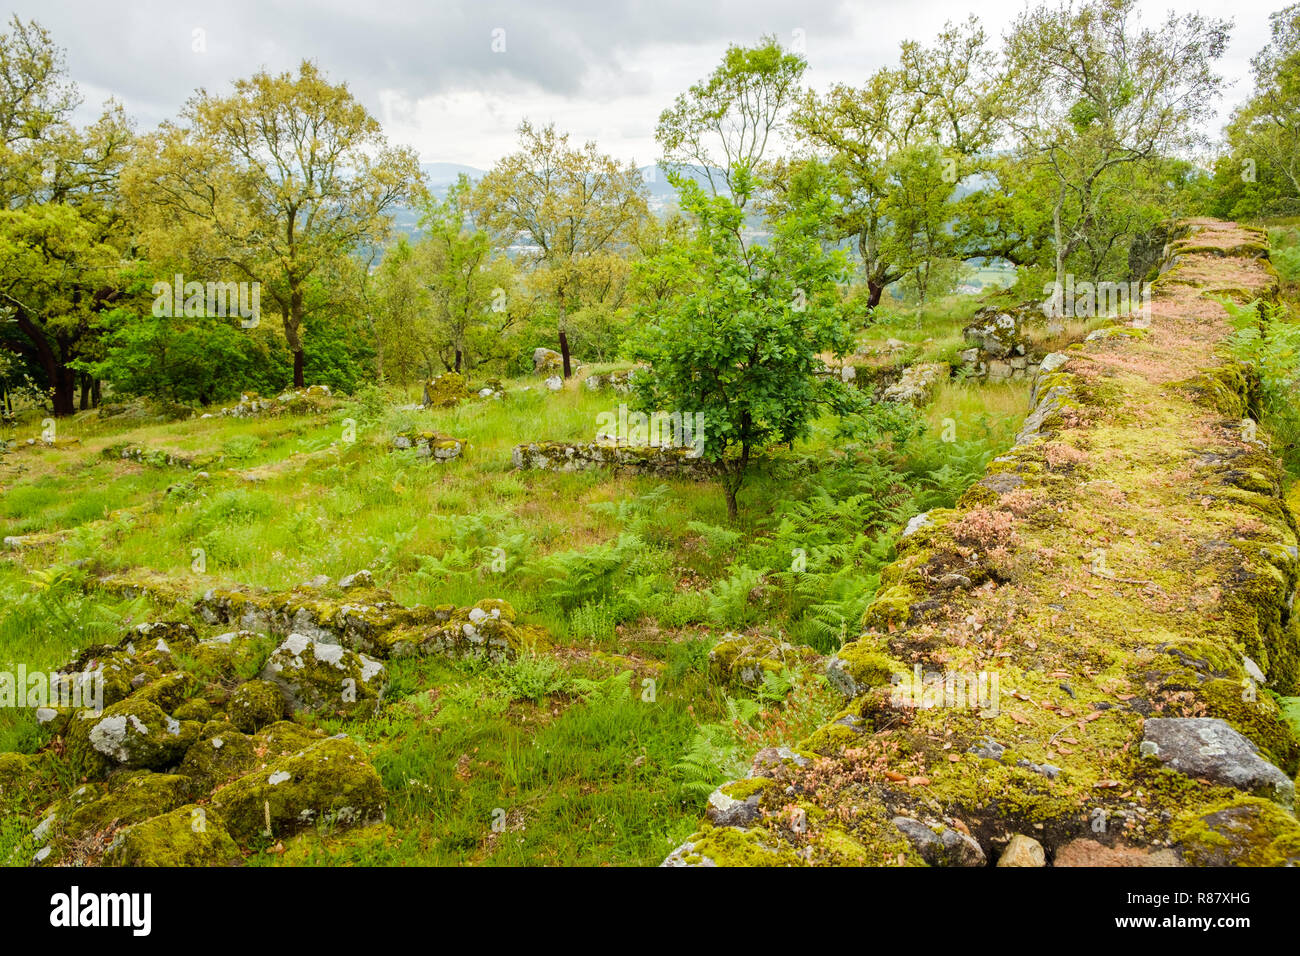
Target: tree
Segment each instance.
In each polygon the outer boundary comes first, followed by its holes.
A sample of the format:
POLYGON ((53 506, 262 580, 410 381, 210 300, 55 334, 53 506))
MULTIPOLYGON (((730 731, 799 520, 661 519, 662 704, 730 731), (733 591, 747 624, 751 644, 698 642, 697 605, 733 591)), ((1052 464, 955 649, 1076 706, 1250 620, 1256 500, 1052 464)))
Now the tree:
POLYGON ((854 241, 868 291, 867 306, 874 309, 888 285, 954 251, 950 222, 959 214, 950 202, 960 179, 979 173, 990 160, 985 154, 1000 133, 1006 87, 978 21, 972 17, 963 26, 946 25, 931 48, 909 41, 902 43, 899 66, 880 69, 860 88, 838 83, 822 96, 810 91, 800 101, 792 122, 798 134, 828 168, 841 210, 832 225, 835 237, 854 241))
POLYGON ((1104 216, 1107 180, 1121 179, 1137 167, 1149 167, 1200 140, 1196 127, 1208 114, 1223 82, 1212 68, 1225 49, 1230 23, 1193 14, 1170 15, 1157 30, 1141 28, 1135 15, 1136 0, 1069 0, 1057 8, 1036 7, 1020 15, 1007 39, 1005 53, 1019 98, 1012 121, 1025 161, 1045 167, 1053 180, 1052 219, 1055 280, 1063 286, 1068 258, 1085 244, 1104 216))
POLYGON ((419 199, 423 189, 417 158, 410 149, 388 147, 379 124, 343 85, 331 85, 315 64, 304 60, 296 75, 260 73, 235 83, 233 94, 222 98, 200 90, 181 113, 181 125, 163 124, 156 144, 124 177, 124 187, 146 224, 145 245, 158 256, 181 253, 210 280, 233 278, 261 284, 261 293, 276 305, 293 362, 294 387, 304 386, 304 353, 308 319, 335 305, 335 292, 326 280, 340 259, 365 246, 380 244, 389 236, 393 207, 419 199))
POLYGON ((421 224, 428 234, 427 254, 423 257, 429 269, 425 282, 432 299, 434 333, 442 348, 444 366, 459 372, 464 364, 474 365, 490 350, 490 343, 498 339, 510 326, 512 318, 508 305, 513 278, 511 262, 495 248, 490 232, 473 228, 471 217, 471 187, 467 177, 462 173, 443 201, 430 203, 421 224))
POLYGON ((1235 161, 1230 168, 1229 176, 1249 185, 1266 178, 1279 180, 1290 197, 1300 196, 1300 2, 1271 14, 1271 40, 1251 62, 1255 86, 1251 98, 1235 112, 1227 129, 1227 136, 1235 161))
POLYGON ((613 305, 622 297, 630 270, 631 241, 642 219, 648 215, 644 185, 637 169, 598 152, 592 141, 580 149, 570 147, 567 134, 558 133, 552 124, 538 129, 526 120, 519 126, 520 150, 500 160, 477 186, 471 202, 476 223, 490 232, 503 247, 522 241, 528 245, 517 257, 531 268, 530 282, 555 306, 557 330, 565 377, 572 375, 567 325, 571 312, 598 304, 613 305))
POLYGON ((694 228, 689 235, 668 237, 639 267, 646 283, 664 291, 652 308, 642 307, 635 313, 640 328, 630 344, 631 355, 650 364, 650 372, 634 378, 638 403, 647 410, 673 409, 684 415, 701 415, 705 434, 693 436, 704 458, 717 464, 730 518, 738 517, 737 497, 755 453, 773 442, 789 442, 804 434, 818 407, 829 399, 839 380, 818 380, 819 354, 827 350, 843 355, 851 346, 851 337, 843 320, 837 284, 846 274, 843 253, 825 251, 820 235, 833 207, 825 191, 773 223, 774 233, 769 244, 745 246, 741 238, 745 201, 752 195, 753 181, 744 171, 732 169, 729 181, 734 196, 710 196, 691 180, 670 173, 683 211, 692 217, 694 228))
POLYGON ((40 384, 49 390, 55 415, 68 415, 76 410, 78 384, 84 409, 98 396, 98 384, 79 367, 80 362, 97 356, 96 319, 117 300, 129 242, 117 189, 120 172, 132 149, 133 134, 119 106, 109 103, 98 121, 83 129, 74 128, 69 116, 80 100, 75 87, 65 77, 62 55, 43 27, 13 18, 8 34, 0 35, 0 251, 0 307, 13 322, 0 324, 0 345, 39 372, 40 384))

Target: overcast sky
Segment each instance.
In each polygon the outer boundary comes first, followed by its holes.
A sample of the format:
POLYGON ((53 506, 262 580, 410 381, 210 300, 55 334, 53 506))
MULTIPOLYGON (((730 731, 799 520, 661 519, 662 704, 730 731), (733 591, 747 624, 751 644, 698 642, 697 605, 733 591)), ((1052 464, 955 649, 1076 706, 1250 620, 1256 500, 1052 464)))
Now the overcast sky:
MULTIPOLYGON (((87 116, 111 95, 121 101, 143 131, 172 116, 197 87, 224 93, 232 80, 263 69, 292 70, 302 58, 315 59, 335 81, 344 81, 382 122, 391 141, 414 146, 423 161, 458 162, 485 168, 514 147, 516 126, 523 117, 555 124, 582 140, 594 138, 605 152, 646 165, 658 158, 653 132, 658 113, 682 90, 711 71, 729 43, 753 43, 761 34, 774 33, 788 45, 801 44, 810 64, 804 80, 817 89, 838 81, 859 83, 874 69, 894 61, 901 39, 930 40, 946 20, 961 20, 975 10, 992 36, 1000 36, 1024 5, 1023 0, 855 0, 531 0, 322 0, 312 3, 271 0, 138 0, 128 3, 13 0, 11 11, 44 24, 67 53, 69 72, 82 88, 87 116)), ((1236 25, 1220 72, 1235 82, 1220 107, 1221 118, 1249 92, 1249 59, 1268 39, 1268 14, 1286 5, 1284 0, 1236 0, 1231 5, 1193 0, 1142 0, 1143 22, 1154 25, 1170 9, 1233 17, 1236 25)))

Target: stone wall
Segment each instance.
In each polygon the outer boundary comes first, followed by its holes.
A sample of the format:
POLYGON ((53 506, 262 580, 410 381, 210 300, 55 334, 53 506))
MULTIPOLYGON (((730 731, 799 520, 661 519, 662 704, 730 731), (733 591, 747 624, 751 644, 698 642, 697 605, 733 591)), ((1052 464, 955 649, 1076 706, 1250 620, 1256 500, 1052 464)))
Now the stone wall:
POLYGON ((668 865, 1290 865, 1300 864, 1300 827, 1293 812, 1300 743, 1274 698, 1300 695, 1300 551, 1296 521, 1281 495, 1281 470, 1262 426, 1242 426, 1254 413, 1251 372, 1224 357, 1220 344, 1232 332, 1222 308, 1202 293, 1233 286, 1251 297, 1275 294, 1277 275, 1257 253, 1264 236, 1233 224, 1199 220, 1156 285, 1150 325, 1073 346, 1046 359, 1034 385, 1034 405, 1016 444, 953 507, 911 520, 856 636, 827 663, 827 676, 845 697, 842 711, 790 751, 761 751, 745 780, 721 785, 699 830, 664 862, 668 865))
POLYGON ((516 445, 511 456, 515 469, 568 472, 603 469, 681 477, 706 478, 715 475, 713 463, 692 456, 694 449, 671 447, 633 447, 604 442, 574 443, 543 441, 516 445))

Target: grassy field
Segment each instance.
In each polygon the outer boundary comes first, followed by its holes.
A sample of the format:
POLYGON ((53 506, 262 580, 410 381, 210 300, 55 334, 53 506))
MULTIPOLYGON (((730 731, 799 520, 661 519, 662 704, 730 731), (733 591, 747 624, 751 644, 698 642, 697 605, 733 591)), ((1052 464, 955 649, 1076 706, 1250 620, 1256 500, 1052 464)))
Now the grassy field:
MULTIPOLYGON (((382 713, 363 721, 303 720, 353 737, 368 751, 390 797, 386 824, 348 831, 321 830, 258 849, 248 863, 651 864, 691 832, 714 785, 743 773, 749 756, 762 745, 793 745, 832 715, 836 700, 813 665, 789 668, 754 691, 729 686, 710 673, 708 651, 725 632, 771 637, 830 653, 855 632, 902 522, 921 509, 951 504, 993 455, 1008 447, 1026 411, 1027 384, 946 383, 916 419, 925 429, 902 442, 847 440, 835 419, 818 420, 809 439, 768 456, 741 493, 741 520, 731 526, 720 489, 707 483, 595 473, 524 473, 511 469, 511 446, 535 438, 590 440, 600 412, 617 409, 620 397, 576 387, 550 394, 535 380, 509 383, 510 394, 441 411, 409 410, 416 390, 371 390, 309 416, 251 419, 218 416, 148 424, 89 412, 58 422, 53 446, 38 441, 43 422, 29 413, 9 435, 10 451, 0 456, 0 535, 26 538, 0 555, 0 666, 54 669, 92 642, 116 640, 126 626, 147 620, 185 619, 203 634, 220 633, 191 613, 191 601, 212 586, 240 584, 283 590, 322 574, 335 579, 364 568, 402 604, 467 604, 500 598, 553 637, 553 649, 505 663, 409 658, 390 662, 390 686, 382 713), (464 457, 441 465, 390 448, 393 434, 414 424, 468 441, 464 457), (101 576, 147 574, 164 579, 176 599, 123 598, 96 585, 101 576), (194 459, 193 468, 162 464, 157 452, 194 459), (148 451, 144 462, 120 458, 123 444, 148 451)), ((27 710, 0 711, 0 751, 34 752, 50 742, 27 710)), ((37 807, 15 803, 0 826, 0 858, 25 863, 37 807)))

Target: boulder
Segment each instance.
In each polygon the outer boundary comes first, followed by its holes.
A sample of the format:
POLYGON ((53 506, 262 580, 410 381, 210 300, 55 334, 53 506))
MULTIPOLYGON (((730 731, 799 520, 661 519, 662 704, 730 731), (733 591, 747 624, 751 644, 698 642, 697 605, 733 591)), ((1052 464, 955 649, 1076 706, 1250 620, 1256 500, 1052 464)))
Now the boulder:
POLYGON ((1015 834, 997 861, 997 867, 1042 867, 1046 865, 1045 851, 1041 844, 1033 838, 1020 834, 1015 834))
POLYGON ((231 695, 227 705, 230 723, 243 733, 252 733, 285 717, 286 701, 280 685, 267 680, 253 680, 240 685, 231 695))
POLYGON ((119 833, 105 854, 103 862, 107 865, 137 867, 184 867, 232 865, 239 861, 239 851, 218 814, 192 803, 134 825, 119 833))
POLYGON ((533 366, 535 372, 546 374, 556 372, 562 372, 563 366, 563 358, 559 352, 543 347, 539 347, 533 351, 533 366))
POLYGON ((428 408, 444 408, 453 407, 470 396, 466 378, 458 372, 450 371, 424 383, 422 406, 428 408))
POLYGON ((289 635, 270 657, 262 673, 262 679, 278 686, 292 711, 302 710, 339 716, 369 715, 376 710, 387 684, 387 671, 382 663, 337 644, 327 643, 311 636, 295 633, 289 635))
POLYGON ((324 739, 295 754, 283 757, 216 790, 211 803, 235 839, 243 843, 260 835, 278 839, 322 822, 338 826, 359 825, 384 819, 386 796, 381 778, 356 744, 342 736, 324 739))
POLYGON ((987 861, 983 850, 973 838, 953 828, 945 827, 939 832, 918 820, 898 815, 890 821, 909 841, 931 866, 964 867, 976 867, 985 866, 987 861))
POLYGON ((1295 785, 1280 769, 1262 757, 1254 744, 1220 718, 1195 717, 1191 718, 1148 718, 1144 723, 1141 753, 1189 776, 1206 779, 1273 800, 1289 808, 1294 805, 1295 785))
POLYGON ((99 775, 117 767, 155 769, 178 763, 198 737, 200 724, 181 721, 167 715, 157 705, 145 700, 128 699, 112 705, 95 717, 72 719, 68 732, 68 753, 75 767, 89 776, 99 775))

